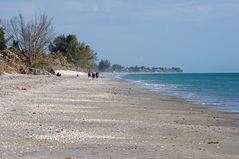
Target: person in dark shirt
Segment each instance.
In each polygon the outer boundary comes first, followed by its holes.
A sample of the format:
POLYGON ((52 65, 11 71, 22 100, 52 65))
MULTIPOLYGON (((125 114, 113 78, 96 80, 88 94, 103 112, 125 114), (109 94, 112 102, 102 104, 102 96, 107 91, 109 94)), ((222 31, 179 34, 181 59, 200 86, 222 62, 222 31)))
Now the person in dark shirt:
POLYGON ((98 77, 99 79, 99 73, 97 71, 95 75, 97 79, 98 77))
POLYGON ((91 76, 90 70, 88 73, 88 78, 92 77, 91 76))
POLYGON ((92 75, 92 79, 96 78, 95 77, 95 73, 93 71, 92 75))

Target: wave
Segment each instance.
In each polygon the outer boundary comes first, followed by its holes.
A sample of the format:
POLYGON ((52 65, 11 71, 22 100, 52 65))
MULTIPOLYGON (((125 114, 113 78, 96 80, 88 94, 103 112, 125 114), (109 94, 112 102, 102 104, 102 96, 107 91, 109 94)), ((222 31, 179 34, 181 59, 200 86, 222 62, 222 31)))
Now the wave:
POLYGON ((228 112, 239 112, 239 99, 230 94, 232 92, 226 92, 222 96, 220 91, 208 89, 208 87, 198 86, 197 86, 193 83, 185 82, 180 82, 168 83, 164 82, 157 78, 148 78, 146 74, 144 77, 140 76, 136 76, 133 78, 128 78, 124 76, 117 76, 114 79, 128 83, 130 85, 148 90, 149 91, 162 95, 169 96, 174 96, 179 97, 184 99, 188 102, 190 102, 194 104, 198 104, 208 106, 214 106, 210 109, 214 109, 219 111, 228 112))

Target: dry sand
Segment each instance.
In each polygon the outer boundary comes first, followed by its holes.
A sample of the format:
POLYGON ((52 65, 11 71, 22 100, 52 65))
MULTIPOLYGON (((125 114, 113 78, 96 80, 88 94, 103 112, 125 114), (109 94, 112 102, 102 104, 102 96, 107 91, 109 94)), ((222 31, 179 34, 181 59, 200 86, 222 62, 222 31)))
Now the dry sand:
POLYGON ((30 159, 38 158, 65 159, 65 158, 72 159, 76 158, 85 159, 89 158, 100 159, 120 158, 125 159, 129 158, 146 159, 152 158, 173 159, 215 159, 213 158, 225 159, 229 158, 234 159, 239 158, 239 117, 231 114, 223 114, 215 111, 211 111, 205 108, 190 104, 176 98, 159 96, 146 91, 130 87, 124 84, 113 81, 98 79, 100 80, 89 80, 84 77, 80 78, 74 77, 54 77, 38 76, 16 75, 2 75, 0 81, 0 158, 5 159, 27 158, 30 159))

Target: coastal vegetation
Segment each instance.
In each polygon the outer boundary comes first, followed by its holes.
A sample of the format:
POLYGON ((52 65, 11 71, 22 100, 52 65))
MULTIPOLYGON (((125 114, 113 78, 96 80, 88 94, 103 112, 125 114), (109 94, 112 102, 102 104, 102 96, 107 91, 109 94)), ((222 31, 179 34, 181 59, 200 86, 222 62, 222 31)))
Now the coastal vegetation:
POLYGON ((9 20, 4 23, 4 28, 7 35, 11 40, 12 42, 12 46, 15 50, 21 60, 28 66, 32 66, 37 63, 39 59, 43 58, 45 51, 50 43, 54 36, 54 32, 52 25, 52 19, 50 19, 44 14, 38 16, 38 15, 34 16, 34 17, 31 21, 25 22, 25 20, 22 14, 19 14, 19 15, 9 20))
POLYGON ((6 48, 6 44, 5 35, 3 27, 0 27, 0 50, 4 50, 6 48))
POLYGON ((53 42, 49 45, 49 49, 51 53, 51 55, 56 55, 66 57, 67 62, 71 64, 76 67, 76 69, 84 68, 89 70, 96 67, 96 63, 95 62, 97 59, 97 52, 96 54, 94 50, 92 50, 90 46, 83 42, 78 42, 76 35, 72 35, 64 36, 66 35, 61 35, 57 37, 56 37, 53 42))
POLYGON ((173 67, 169 68, 163 67, 151 67, 139 66, 135 66, 133 67, 127 67, 122 69, 122 71, 131 72, 183 72, 183 70, 179 67, 173 67))
POLYGON ((98 70, 104 72, 105 71, 109 71, 111 67, 111 64, 109 60, 102 60, 100 62, 99 61, 98 70))
POLYGON ((183 72, 183 70, 179 67, 173 67, 169 68, 163 67, 153 67, 137 66, 137 65, 135 66, 125 67, 119 64, 113 64, 111 67, 111 64, 109 60, 102 60, 99 62, 98 69, 100 71, 107 71, 124 72, 183 72))
POLYGON ((50 70, 59 69, 69 69, 85 71, 96 68, 97 53, 93 50, 92 50, 90 46, 83 42, 79 42, 76 35, 70 34, 66 36, 62 35, 55 37, 54 29, 52 25, 52 18, 48 18, 45 14, 35 15, 30 21, 26 21, 22 14, 20 14, 9 20, 1 21, 0 30, 0 72, 5 72, 32 73, 36 74, 38 72, 42 73, 43 72, 54 72, 50 70), (40 70, 42 71, 35 71, 40 70))
POLYGON ((110 60, 100 60, 97 66, 97 53, 87 44, 78 40, 76 35, 72 34, 66 35, 63 34, 56 36, 52 22, 52 18, 48 18, 46 14, 34 15, 31 20, 27 21, 21 13, 9 20, 0 20, 0 73, 4 72, 11 73, 35 74, 50 73, 54 73, 54 69, 68 69, 82 71, 102 71, 137 72, 182 72, 181 68, 170 68, 156 67, 150 68, 143 66, 125 67, 119 64, 113 64, 112 66, 110 60))

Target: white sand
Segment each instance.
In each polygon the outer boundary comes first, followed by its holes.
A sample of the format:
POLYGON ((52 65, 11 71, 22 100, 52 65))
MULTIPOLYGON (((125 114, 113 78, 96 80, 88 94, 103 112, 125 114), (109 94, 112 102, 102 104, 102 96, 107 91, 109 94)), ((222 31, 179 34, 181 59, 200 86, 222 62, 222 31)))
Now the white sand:
POLYGON ((68 70, 55 70, 55 73, 59 73, 63 76, 77 76, 78 75, 82 77, 83 75, 83 77, 87 77, 87 73, 83 72, 74 71, 68 70))
POLYGON ((126 159, 139 158, 146 159, 150 158, 155 159, 161 158, 166 159, 188 159, 193 158, 204 159, 235 159, 239 158, 239 117, 234 115, 224 114, 189 104, 175 98, 159 96, 142 90, 131 88, 118 82, 99 79, 97 80, 92 80, 70 76, 53 77, 39 76, 14 76, 0 76, 0 158, 13 159, 17 158, 36 159, 46 158, 57 159, 70 157, 71 159, 80 158, 87 159, 85 158, 102 159, 119 158, 126 159))

